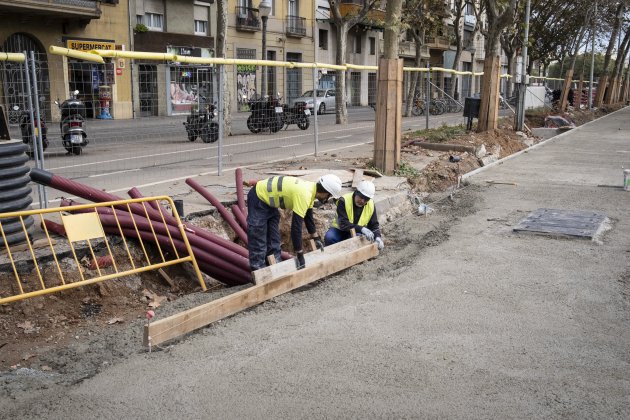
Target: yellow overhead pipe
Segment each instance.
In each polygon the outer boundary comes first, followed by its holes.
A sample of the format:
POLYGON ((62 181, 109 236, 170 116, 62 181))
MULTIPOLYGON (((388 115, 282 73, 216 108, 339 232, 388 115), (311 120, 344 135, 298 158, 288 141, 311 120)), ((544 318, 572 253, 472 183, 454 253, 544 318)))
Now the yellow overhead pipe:
POLYGON ((132 51, 110 50, 91 50, 90 53, 92 54, 96 54, 102 57, 109 58, 118 58, 139 59, 154 60, 175 61, 176 54, 163 53, 145 52, 132 51))
POLYGON ((66 48, 54 46, 50 46, 49 51, 52 54, 58 55, 62 55, 83 60, 91 61, 99 63, 105 63, 102 57, 96 54, 66 48))
POLYGON ((0 61, 25 62, 25 55, 22 53, 12 53, 0 52, 0 61))

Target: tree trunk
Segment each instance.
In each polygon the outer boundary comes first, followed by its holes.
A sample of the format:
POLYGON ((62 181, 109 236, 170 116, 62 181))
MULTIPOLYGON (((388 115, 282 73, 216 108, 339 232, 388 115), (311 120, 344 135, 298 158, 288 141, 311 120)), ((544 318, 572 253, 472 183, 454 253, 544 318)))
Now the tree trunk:
POLYGON ((619 92, 622 75, 623 67, 625 61, 625 57, 627 56, 630 37, 630 28, 626 33, 620 47, 618 52, 614 70, 613 69, 611 85, 613 89, 611 89, 612 91, 608 97, 604 98, 605 103, 610 104, 618 101, 619 92))
MULTIPOLYGON (((335 100, 336 116, 336 124, 341 124, 346 125, 348 121, 346 102, 346 71, 340 70, 336 70, 336 82, 335 86, 336 96, 335 100)), ((347 40, 348 32, 348 25, 345 23, 337 26, 338 31, 337 36, 336 64, 341 65, 345 63, 346 59, 347 40)))
MULTIPOLYGON (((217 3, 217 34, 216 57, 226 57, 226 33, 228 25, 228 19, 227 0, 219 0, 217 3)), ((223 68, 223 87, 224 97, 219 99, 223 101, 222 102, 223 112, 224 136, 228 136, 232 135, 231 128, 231 103, 232 93, 230 89, 230 84, 226 73, 223 68)))
MULTIPOLYGON (((506 55, 507 60, 507 64, 509 73, 513 75, 516 73, 514 67, 514 52, 510 50, 509 54, 508 51, 504 50, 506 55)), ((513 83, 511 82, 509 78, 506 82, 506 88, 505 97, 506 99, 511 97, 512 95, 512 87, 513 83)))
MULTIPOLYGON (((404 116, 409 117, 414 104, 416 91, 418 87, 418 81, 420 78, 420 72, 409 72, 410 76, 410 81, 408 89, 405 96, 405 105, 404 116)), ((415 67, 421 67, 421 60, 422 46, 420 36, 417 36, 414 32, 415 52, 415 67)))
POLYGON ((621 1, 617 8, 616 16, 611 35, 604 59, 603 75, 600 77, 597 88, 597 92, 594 106, 599 108, 603 104, 609 78, 609 67, 613 50, 617 41, 617 36, 621 23, 623 15, 625 9, 625 5, 623 1, 621 1))

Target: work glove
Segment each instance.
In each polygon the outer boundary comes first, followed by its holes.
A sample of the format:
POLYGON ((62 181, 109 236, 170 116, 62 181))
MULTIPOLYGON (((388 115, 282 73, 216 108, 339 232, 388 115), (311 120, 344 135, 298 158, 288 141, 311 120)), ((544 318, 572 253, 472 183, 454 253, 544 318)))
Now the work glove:
POLYGON ((372 231, 365 227, 362 227, 361 230, 361 234, 365 236, 369 241, 373 242, 374 240, 374 234, 372 231))
POLYGON ((384 247, 384 243, 382 239, 379 237, 378 236, 375 240, 377 247, 379 251, 382 251, 384 247))
POLYGON ((303 269, 305 266, 305 261, 303 252, 298 252, 296 257, 295 260, 297 270, 303 269))
POLYGON ((314 240, 317 249, 318 249, 322 252, 324 252, 324 246, 323 242, 322 242, 320 237, 318 236, 319 237, 315 237, 314 240))

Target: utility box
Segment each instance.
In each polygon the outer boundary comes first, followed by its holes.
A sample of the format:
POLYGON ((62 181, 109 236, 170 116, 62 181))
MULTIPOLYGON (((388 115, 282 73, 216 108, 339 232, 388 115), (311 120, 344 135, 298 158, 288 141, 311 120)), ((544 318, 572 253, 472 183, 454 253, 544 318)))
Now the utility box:
POLYGON ((463 116, 470 118, 478 118, 480 109, 481 99, 469 97, 468 96, 465 100, 463 111, 463 116))

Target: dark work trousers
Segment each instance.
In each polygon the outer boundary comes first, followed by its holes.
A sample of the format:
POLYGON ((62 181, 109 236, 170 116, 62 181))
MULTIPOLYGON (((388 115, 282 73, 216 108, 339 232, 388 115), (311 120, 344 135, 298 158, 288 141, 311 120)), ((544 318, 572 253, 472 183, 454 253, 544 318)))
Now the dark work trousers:
POLYGON ((281 237, 279 227, 280 215, 278 209, 271 207, 261 200, 257 195, 254 186, 248 193, 247 199, 248 214, 247 218, 248 226, 248 246, 250 267, 253 271, 267 266, 266 257, 273 254, 277 261, 281 262, 281 237))

